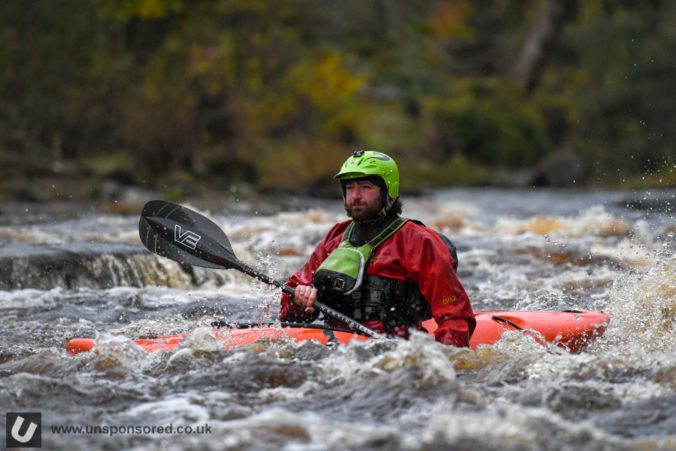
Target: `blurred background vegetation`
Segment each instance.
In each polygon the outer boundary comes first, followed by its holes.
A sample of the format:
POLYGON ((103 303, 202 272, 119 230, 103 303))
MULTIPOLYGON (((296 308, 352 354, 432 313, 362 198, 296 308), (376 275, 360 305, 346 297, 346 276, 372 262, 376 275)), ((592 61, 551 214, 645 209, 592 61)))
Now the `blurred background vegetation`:
POLYGON ((554 185, 675 186, 676 84, 676 2, 665 0, 632 1, 618 0, 371 0, 4 0, 0 10, 0 199, 100 198, 116 186, 135 186, 160 190, 167 196, 228 190, 235 186, 294 193, 337 194, 331 177, 354 149, 365 148, 386 151, 398 160, 406 190, 453 184, 554 185))

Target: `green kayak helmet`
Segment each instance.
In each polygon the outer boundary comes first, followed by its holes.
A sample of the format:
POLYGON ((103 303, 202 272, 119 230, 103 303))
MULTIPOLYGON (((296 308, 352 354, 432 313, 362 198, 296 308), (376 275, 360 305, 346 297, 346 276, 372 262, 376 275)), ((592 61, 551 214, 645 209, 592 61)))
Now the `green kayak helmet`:
MULTIPOLYGON (((341 180, 341 186, 344 181, 353 179, 377 176, 383 182, 384 194, 384 212, 386 214, 399 196, 399 171, 396 163, 392 158, 385 154, 380 152, 368 150, 357 150, 345 161, 340 170, 333 178, 341 180)), ((343 186, 343 195, 345 195, 345 191, 343 186)))

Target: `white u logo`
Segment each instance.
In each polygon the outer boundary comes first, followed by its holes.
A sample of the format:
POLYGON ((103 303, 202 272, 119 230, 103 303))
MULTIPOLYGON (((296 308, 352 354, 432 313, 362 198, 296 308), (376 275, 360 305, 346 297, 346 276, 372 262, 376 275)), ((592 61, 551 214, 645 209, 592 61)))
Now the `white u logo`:
POLYGON ((37 424, 31 422, 29 425, 27 431, 23 435, 19 434, 20 429, 24 422, 24 418, 18 415, 11 430, 12 438, 21 443, 26 443, 31 440, 37 428, 37 424))

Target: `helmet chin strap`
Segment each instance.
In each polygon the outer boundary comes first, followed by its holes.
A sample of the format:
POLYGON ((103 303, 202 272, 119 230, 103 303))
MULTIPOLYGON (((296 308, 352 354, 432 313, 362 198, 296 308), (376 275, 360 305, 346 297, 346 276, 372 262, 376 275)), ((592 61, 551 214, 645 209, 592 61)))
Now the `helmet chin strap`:
POLYGON ((379 217, 385 217, 388 213, 392 207, 396 199, 392 199, 386 189, 383 189, 381 186, 382 198, 383 208, 381 209, 379 213, 379 217))

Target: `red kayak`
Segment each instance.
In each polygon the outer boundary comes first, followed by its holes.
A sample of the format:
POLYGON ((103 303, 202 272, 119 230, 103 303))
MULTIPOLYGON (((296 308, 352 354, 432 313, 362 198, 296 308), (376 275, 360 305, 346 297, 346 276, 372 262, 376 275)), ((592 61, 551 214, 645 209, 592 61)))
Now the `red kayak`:
MULTIPOLYGON (((491 345, 497 342, 505 331, 516 331, 531 336, 540 343, 553 343, 573 353, 580 352, 597 338, 603 334, 610 320, 608 316, 601 312, 589 311, 540 312, 536 311, 486 311, 475 313, 477 327, 470 341, 470 348, 474 349, 480 345, 491 345)), ((276 327, 271 325, 262 327, 232 328, 213 328, 213 336, 223 342, 226 349, 236 346, 247 345, 262 339, 273 339, 292 340, 298 342, 309 340, 315 340, 323 344, 334 342, 345 344, 353 340, 368 340, 372 338, 354 332, 310 325, 300 325, 276 327)), ((148 352, 161 350, 172 351, 180 345, 187 333, 178 334, 148 339, 139 339, 133 341, 148 352)), ((65 349, 72 355, 93 350, 97 352, 95 340, 88 338, 75 338, 68 342, 65 349)), ((433 319, 422 324, 431 335, 437 327, 433 319)))

